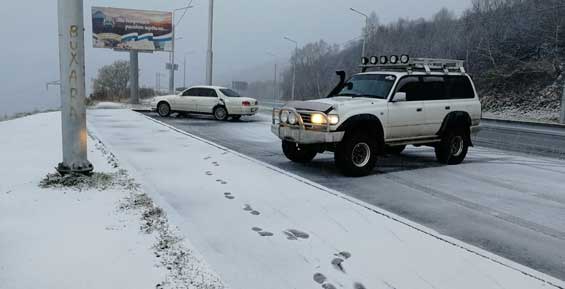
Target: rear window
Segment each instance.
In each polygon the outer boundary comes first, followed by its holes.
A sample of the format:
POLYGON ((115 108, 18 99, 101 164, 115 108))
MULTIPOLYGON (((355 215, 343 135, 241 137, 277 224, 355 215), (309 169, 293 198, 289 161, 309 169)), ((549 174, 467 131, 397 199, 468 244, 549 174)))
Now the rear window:
POLYGON ((220 89, 220 90, 225 96, 230 97, 241 97, 236 91, 229 89, 220 89))
POLYGON ((468 77, 464 76, 409 76, 401 79, 398 85, 397 92, 405 92, 407 95, 407 101, 427 101, 436 100, 459 99, 473 99, 475 96, 472 85, 468 77))

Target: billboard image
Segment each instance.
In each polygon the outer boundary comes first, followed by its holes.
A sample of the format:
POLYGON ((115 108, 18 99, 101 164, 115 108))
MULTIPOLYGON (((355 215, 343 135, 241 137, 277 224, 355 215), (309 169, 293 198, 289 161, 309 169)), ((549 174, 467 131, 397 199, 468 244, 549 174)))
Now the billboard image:
POLYGON ((92 7, 93 42, 94 48, 107 48, 120 50, 153 51, 172 51, 173 32, 172 17, 172 12, 162 12, 125 9, 102 7, 92 7))

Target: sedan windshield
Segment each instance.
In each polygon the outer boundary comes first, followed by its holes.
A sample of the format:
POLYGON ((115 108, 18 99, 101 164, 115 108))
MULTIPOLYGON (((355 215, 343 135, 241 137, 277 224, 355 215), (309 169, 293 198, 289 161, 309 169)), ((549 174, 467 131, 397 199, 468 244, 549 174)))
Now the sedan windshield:
POLYGON ((230 97, 241 97, 236 91, 229 89, 221 89, 221 91, 225 96, 230 97))
POLYGON ((385 99, 387 98, 392 87, 397 77, 393 75, 369 74, 365 74, 363 75, 358 75, 354 76, 347 82, 342 90, 334 96, 361 97, 385 99))

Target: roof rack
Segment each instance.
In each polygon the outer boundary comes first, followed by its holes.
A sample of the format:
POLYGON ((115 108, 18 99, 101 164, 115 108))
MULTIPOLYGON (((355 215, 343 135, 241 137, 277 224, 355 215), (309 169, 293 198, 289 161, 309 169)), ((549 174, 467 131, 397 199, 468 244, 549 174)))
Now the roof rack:
POLYGON ((373 64, 369 64, 361 65, 362 71, 365 72, 369 69, 374 69, 386 71, 389 70, 406 70, 409 74, 415 71, 423 71, 430 75, 432 71, 440 71, 446 73, 455 72, 459 72, 465 74, 466 72, 464 68, 464 61, 460 60, 437 59, 427 58, 414 58, 403 64, 398 63, 394 64, 390 63, 382 64, 384 63, 373 64))

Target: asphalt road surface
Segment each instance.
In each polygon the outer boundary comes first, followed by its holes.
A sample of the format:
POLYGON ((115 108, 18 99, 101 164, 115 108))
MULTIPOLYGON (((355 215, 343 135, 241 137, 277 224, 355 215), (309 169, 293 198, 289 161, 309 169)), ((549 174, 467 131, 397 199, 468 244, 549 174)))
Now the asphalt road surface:
MULTIPOLYGON (((471 148, 467 160, 460 166, 444 166, 437 163, 432 149, 410 147, 400 156, 387 156, 380 159, 373 175, 362 178, 347 178, 340 175, 333 163, 333 154, 328 153, 318 156, 312 163, 305 165, 291 163, 282 154, 280 141, 270 132, 270 115, 265 113, 237 122, 218 122, 203 116, 161 118, 153 113, 146 113, 151 117, 198 136, 291 172, 402 216, 445 234, 558 278, 565 281, 565 161, 557 159, 480 147, 471 148)), ((488 143, 489 135, 478 136, 488 143)))

